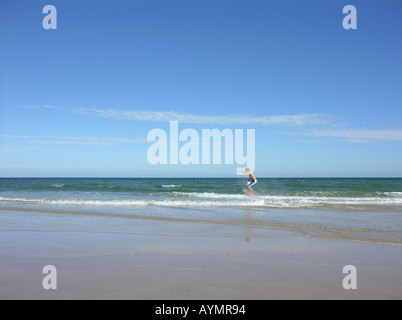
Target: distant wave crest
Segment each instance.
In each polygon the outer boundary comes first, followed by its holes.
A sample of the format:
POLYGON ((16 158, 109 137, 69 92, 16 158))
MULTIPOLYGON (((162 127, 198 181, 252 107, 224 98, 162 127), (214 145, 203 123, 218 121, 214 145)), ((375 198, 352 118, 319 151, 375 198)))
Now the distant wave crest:
MULTIPOLYGON (((50 198, 30 197, 0 197, 0 204, 24 204, 88 206, 111 206, 115 207, 140 206, 153 206, 194 207, 212 206, 217 207, 253 207, 302 209, 328 209, 339 210, 343 209, 350 210, 377 209, 393 209, 398 211, 402 211, 402 199, 398 193, 387 197, 381 196, 375 197, 371 196, 365 197, 346 197, 323 195, 319 196, 305 195, 257 195, 254 197, 250 197, 244 194, 231 194, 208 192, 182 192, 174 191, 161 194, 129 196, 126 194, 124 198, 117 198, 113 195, 100 194, 98 193, 91 195, 86 194, 85 197, 50 198)), ((179 188, 181 185, 169 185, 165 188, 179 188)))
POLYGON ((170 185, 161 185, 162 188, 179 188, 183 186, 181 185, 176 185, 172 184, 170 185))

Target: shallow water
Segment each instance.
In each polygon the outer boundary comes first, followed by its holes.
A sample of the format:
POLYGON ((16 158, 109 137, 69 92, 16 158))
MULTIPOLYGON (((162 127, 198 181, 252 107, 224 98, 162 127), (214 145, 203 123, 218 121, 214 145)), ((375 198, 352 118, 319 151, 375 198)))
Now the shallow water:
POLYGON ((245 196, 244 179, 129 179, 39 178, 35 179, 0 179, 0 212, 1 230, 73 231, 169 235, 259 238, 270 237, 278 230, 309 237, 382 243, 402 244, 402 179, 258 179, 258 184, 254 187, 255 197, 245 196))

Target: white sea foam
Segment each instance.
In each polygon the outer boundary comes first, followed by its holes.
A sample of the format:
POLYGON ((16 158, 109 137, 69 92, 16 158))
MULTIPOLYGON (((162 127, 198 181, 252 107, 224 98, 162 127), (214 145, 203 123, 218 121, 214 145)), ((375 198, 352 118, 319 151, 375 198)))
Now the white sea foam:
POLYGON ((177 185, 171 184, 173 185, 161 185, 162 188, 179 188, 183 186, 181 185, 177 185))
POLYGON ((127 207, 128 206, 174 206, 178 207, 205 206, 227 207, 240 206, 259 206, 277 208, 355 208, 357 209, 367 207, 393 207, 402 210, 402 197, 396 195, 384 197, 340 197, 318 196, 258 195, 254 197, 250 197, 244 194, 224 194, 208 192, 192 192, 188 193, 182 192, 173 192, 160 196, 152 196, 148 195, 113 198, 109 195, 96 193, 90 194, 86 193, 84 198, 82 194, 80 198, 70 194, 68 198, 53 199, 34 197, 0 197, 0 204, 32 204, 51 205, 100 206, 127 207))
POLYGON ((400 198, 402 198, 402 192, 384 192, 385 195, 388 196, 400 198))
POLYGON ((264 205, 264 199, 256 199, 245 201, 238 201, 234 202, 229 199, 225 201, 220 200, 204 199, 199 199, 195 200, 189 199, 174 199, 170 198, 166 199, 144 199, 132 200, 124 199, 117 200, 107 199, 103 200, 95 199, 57 199, 59 200, 41 199, 15 198, 8 198, 0 197, 0 203, 19 204, 66 205, 91 206, 145 206, 149 205, 164 206, 175 206, 179 207, 186 206, 250 206, 248 205, 260 206, 264 205))
POLYGON ((177 196, 181 196, 186 198, 191 197, 195 198, 216 199, 249 199, 249 197, 244 194, 224 194, 209 192, 198 193, 196 192, 187 192, 189 193, 183 192, 172 192, 173 195, 177 196))

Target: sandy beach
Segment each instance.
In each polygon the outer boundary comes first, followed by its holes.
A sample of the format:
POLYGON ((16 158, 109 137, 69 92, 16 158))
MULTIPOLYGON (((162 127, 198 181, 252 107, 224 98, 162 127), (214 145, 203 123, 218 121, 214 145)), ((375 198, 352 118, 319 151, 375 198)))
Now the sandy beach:
MULTIPOLYGON (((272 317, 274 311, 266 306, 268 300, 402 300, 402 42, 402 1, 329 1, 315 0, 261 1, 219 0, 158 1, 54 1, 0 0, 0 300, 103 300, 140 300, 132 306, 185 300, 234 301, 262 304, 266 310, 248 318, 272 317)), ((133 307, 129 315, 149 320, 153 317, 133 307)))
POLYGON ((80 224, 81 228, 74 228, 63 219, 71 220, 71 215, 64 214, 57 216, 46 213, 2 209, 0 213, 3 222, 0 234, 0 299, 224 299, 402 299, 402 245, 378 244, 361 241, 332 240, 314 237, 293 231, 275 228, 264 228, 264 232, 243 225, 209 224, 202 223, 150 221, 122 219, 112 222, 130 227, 131 233, 117 225, 112 226, 106 217, 91 217, 91 224, 85 225, 86 216, 74 216, 75 223, 80 224), (345 276, 342 272, 345 265, 354 265, 357 271, 357 289, 344 290, 342 283, 345 276), (45 276, 42 272, 45 265, 53 265, 57 271, 57 289, 44 290, 42 283, 45 276), (19 227, 9 222, 19 216, 19 227), (102 225, 110 227, 110 232, 101 229, 102 225), (59 218, 60 226, 54 223, 59 218))

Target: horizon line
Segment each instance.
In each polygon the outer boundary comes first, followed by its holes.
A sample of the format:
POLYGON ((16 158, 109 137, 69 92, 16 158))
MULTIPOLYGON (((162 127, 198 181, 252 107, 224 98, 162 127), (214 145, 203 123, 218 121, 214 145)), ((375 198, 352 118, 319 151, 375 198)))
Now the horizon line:
MULTIPOLYGON (((147 177, 143 176, 131 177, 105 176, 92 176, 94 177, 77 176, 24 176, 4 177, 0 176, 0 179, 243 179, 247 178, 247 174, 242 176, 230 177, 219 177, 213 176, 209 177, 187 177, 189 176, 183 177, 178 176, 170 177, 147 177)), ((256 179, 402 179, 402 176, 393 176, 395 177, 387 176, 288 176, 290 177, 284 176, 271 177, 263 176, 256 179)))

